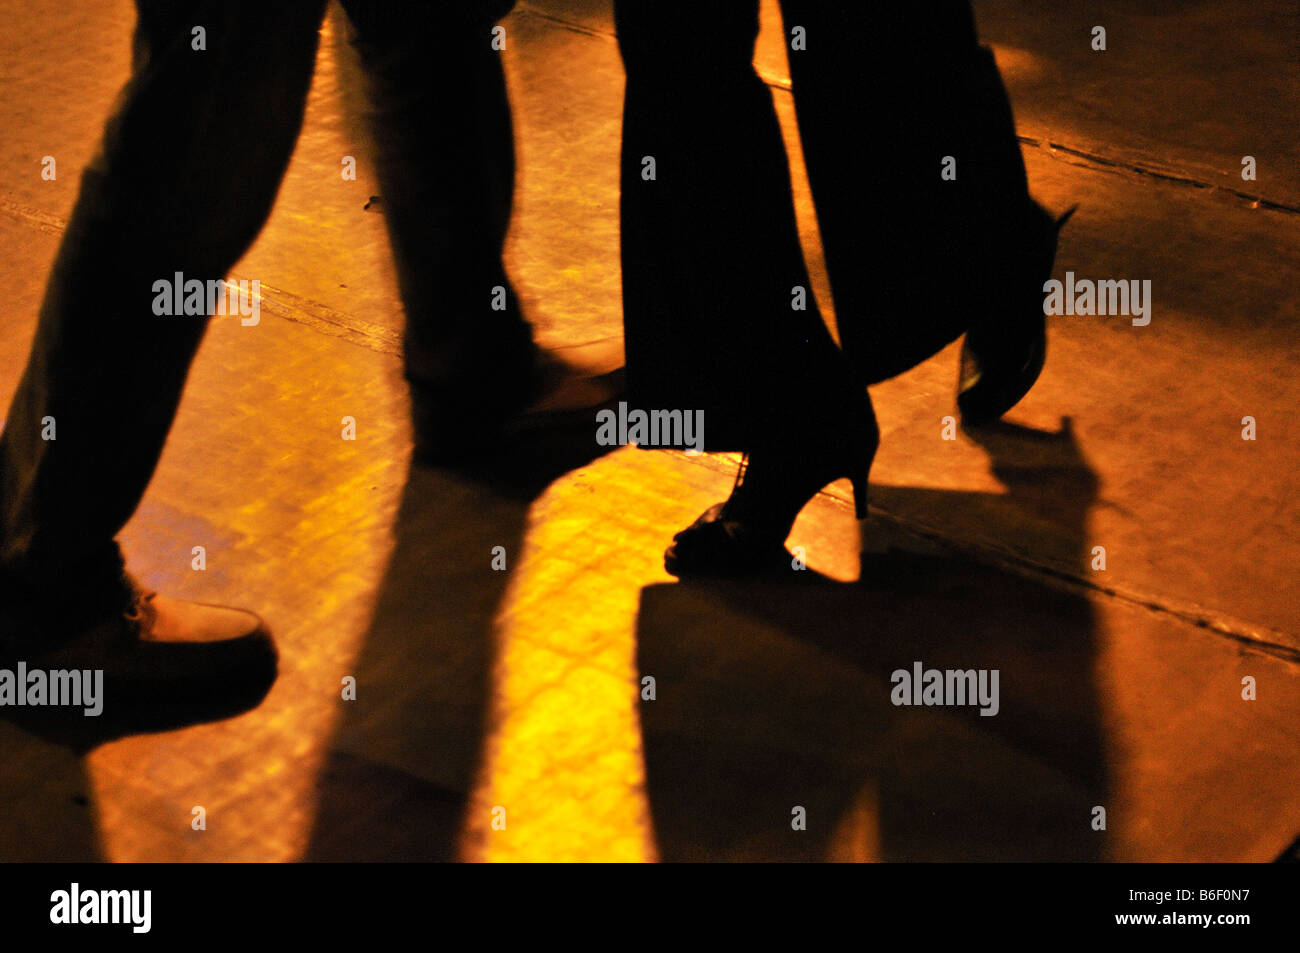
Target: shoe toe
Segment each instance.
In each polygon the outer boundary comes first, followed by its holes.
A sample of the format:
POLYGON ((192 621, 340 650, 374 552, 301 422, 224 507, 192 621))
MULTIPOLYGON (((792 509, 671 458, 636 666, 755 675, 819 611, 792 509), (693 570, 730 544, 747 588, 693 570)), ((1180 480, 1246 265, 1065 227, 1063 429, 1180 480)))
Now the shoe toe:
POLYGON ((753 542, 737 536, 722 518, 724 503, 718 503, 708 509, 690 526, 676 534, 673 544, 666 549, 664 555, 665 570, 675 576, 709 576, 726 578, 768 573, 788 564, 789 554, 780 543, 753 542))
POLYGON ((149 632, 149 641, 187 643, 208 643, 270 638, 264 621, 253 612, 237 608, 190 602, 157 594, 153 600, 156 616, 149 632))

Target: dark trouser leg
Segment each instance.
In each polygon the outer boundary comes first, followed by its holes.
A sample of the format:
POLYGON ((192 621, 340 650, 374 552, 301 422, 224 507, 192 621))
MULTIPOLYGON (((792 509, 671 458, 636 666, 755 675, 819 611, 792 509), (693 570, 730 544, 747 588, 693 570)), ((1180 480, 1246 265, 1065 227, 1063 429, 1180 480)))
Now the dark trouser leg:
POLYGON ((1029 203, 1026 179, 1008 100, 989 50, 979 47, 968 0, 913 4, 827 4, 810 0, 782 0, 787 32, 797 24, 806 30, 806 49, 789 52, 799 125, 845 351, 868 383, 894 376, 936 353, 996 306, 994 282, 1016 252, 1029 203), (944 156, 956 159, 956 180, 946 182, 940 175, 944 156))
MULTIPOLYGON (((84 173, 79 197, 48 283, 29 362, 11 405, 0 445, 0 579, 28 593, 59 585, 64 603, 77 601, 80 590, 117 586, 121 562, 113 538, 135 509, 154 471, 207 319, 202 316, 156 316, 153 283, 178 273, 201 280, 221 279, 254 239, 267 216, 298 132, 313 65, 323 1, 265 3, 261 0, 139 0, 132 75, 107 126, 101 151, 84 173), (192 49, 193 27, 204 27, 206 50, 192 49), (42 439, 46 418, 54 420, 55 440, 42 439)), ((254 346, 258 329, 248 327, 250 346, 254 346)))
POLYGON ((405 358, 407 379, 439 400, 463 404, 464 413, 490 419, 512 408, 529 379, 535 355, 530 326, 524 321, 501 259, 511 213, 515 170, 511 116, 501 59, 504 53, 492 47, 492 25, 512 9, 513 0, 438 2, 423 0, 344 0, 367 75, 382 198, 406 313, 405 358))
POLYGON ((770 93, 753 69, 752 56, 758 26, 757 4, 727 0, 619 0, 614 10, 627 77, 622 146, 622 256, 627 377, 633 405, 643 409, 704 409, 707 450, 746 449, 800 415, 818 412, 826 382, 846 376, 845 368, 808 292, 807 310, 792 310, 792 287, 811 288, 798 241, 786 157, 770 93), (646 179, 647 156, 654 161, 654 180, 646 179))

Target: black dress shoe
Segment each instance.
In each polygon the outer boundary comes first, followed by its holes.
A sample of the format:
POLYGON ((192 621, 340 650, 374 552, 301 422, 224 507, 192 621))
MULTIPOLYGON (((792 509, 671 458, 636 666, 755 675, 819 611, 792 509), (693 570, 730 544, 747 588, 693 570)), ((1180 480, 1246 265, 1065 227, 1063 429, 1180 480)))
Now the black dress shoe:
MULTIPOLYGON (((411 379, 411 388, 415 457, 422 464, 451 467, 473 465, 490 457, 507 441, 525 433, 590 422, 594 410, 613 405, 626 394, 623 367, 599 374, 552 351, 538 350, 530 366, 487 391, 472 380, 462 385, 437 386, 411 379)), ((607 357, 603 352, 597 352, 597 358, 607 357)))
POLYGON ((999 419, 1025 396, 1040 376, 1046 357, 1046 325, 1042 302, 1042 286, 1051 277, 1060 231, 1078 207, 1072 208, 1056 220, 1037 203, 1032 203, 1026 235, 1026 252, 1013 258, 1009 264, 1007 313, 991 315, 971 327, 963 343, 960 360, 957 403, 964 425, 981 425, 999 419))

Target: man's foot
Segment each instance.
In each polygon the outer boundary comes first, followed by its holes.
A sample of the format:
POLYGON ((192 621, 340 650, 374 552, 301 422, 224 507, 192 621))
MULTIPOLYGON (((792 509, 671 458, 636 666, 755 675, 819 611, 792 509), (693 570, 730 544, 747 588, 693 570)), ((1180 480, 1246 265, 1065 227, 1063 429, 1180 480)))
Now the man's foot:
MULTIPOLYGON (((625 367, 618 366, 607 372, 599 373, 586 363, 579 363, 568 355, 542 349, 539 353, 536 368, 536 386, 533 399, 515 418, 513 423, 526 428, 547 426, 549 421, 577 413, 595 421, 589 412, 617 401, 625 396, 625 367)), ((581 357, 589 360, 592 356, 584 353, 581 357)))
POLYGON ((489 394, 482 394, 472 383, 460 388, 435 388, 412 379, 411 384, 415 453, 418 462, 438 466, 471 465, 493 455, 503 441, 521 434, 569 426, 578 421, 590 421, 594 432, 594 411, 615 404, 625 394, 624 369, 620 366, 608 372, 599 372, 593 367, 611 363, 606 347, 595 345, 566 350, 564 356, 554 351, 539 350, 531 368, 489 394))
POLYGON ((147 591, 127 576, 129 589, 115 613, 66 631, 54 620, 59 607, 47 606, 48 614, 25 606, 23 629, 0 644, 0 669, 15 673, 14 689, 33 701, 30 687, 16 683, 16 671, 47 673, 46 704, 21 706, 7 696, 0 715, 31 729, 64 740, 91 744, 129 733, 164 730, 229 717, 257 706, 276 679, 278 654, 265 623, 253 612, 174 599, 147 591), (53 681, 47 674, 54 671, 79 673, 83 690, 80 705, 50 706, 53 681))

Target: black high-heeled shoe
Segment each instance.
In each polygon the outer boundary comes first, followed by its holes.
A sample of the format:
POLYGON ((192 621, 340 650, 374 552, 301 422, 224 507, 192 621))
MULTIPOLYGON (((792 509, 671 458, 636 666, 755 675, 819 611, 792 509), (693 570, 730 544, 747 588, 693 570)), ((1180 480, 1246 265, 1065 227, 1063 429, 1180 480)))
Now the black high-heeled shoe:
POLYGON ((960 356, 957 403, 964 425, 981 425, 1000 418, 1020 401, 1035 384, 1045 364, 1046 348, 1046 324, 1042 304, 1042 286, 1051 276, 1061 230, 1078 208, 1073 207, 1056 219, 1034 201, 1031 206, 1029 232, 1026 239, 1027 253, 1014 259, 1010 277, 1013 313, 990 319, 972 327, 967 333, 960 356))
POLYGON ((784 543, 801 508, 827 485, 846 476, 852 483, 857 520, 867 518, 867 476, 879 441, 879 430, 864 388, 851 408, 834 423, 826 422, 799 430, 786 430, 787 439, 773 440, 743 459, 730 498, 709 508, 690 526, 676 534, 664 555, 665 570, 678 577, 700 576, 729 577, 775 574, 791 570, 794 562, 784 543))

